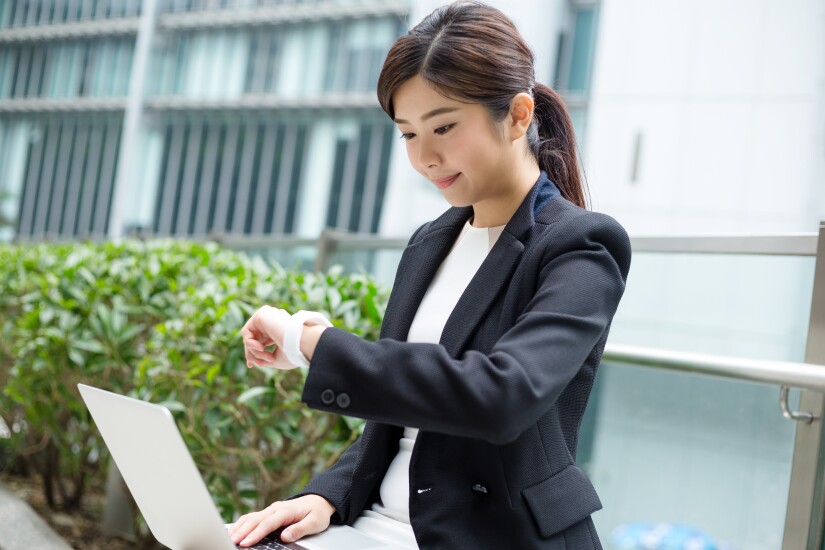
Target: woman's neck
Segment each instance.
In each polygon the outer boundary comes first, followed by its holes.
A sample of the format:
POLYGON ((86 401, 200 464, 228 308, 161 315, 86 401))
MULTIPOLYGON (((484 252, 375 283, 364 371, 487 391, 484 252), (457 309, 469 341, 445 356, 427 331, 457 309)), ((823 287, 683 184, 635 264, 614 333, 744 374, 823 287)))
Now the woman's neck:
POLYGON ((473 204, 473 215, 472 226, 477 228, 501 226, 506 224, 521 204, 540 176, 540 170, 537 163, 523 163, 513 173, 505 192, 494 197, 473 204))

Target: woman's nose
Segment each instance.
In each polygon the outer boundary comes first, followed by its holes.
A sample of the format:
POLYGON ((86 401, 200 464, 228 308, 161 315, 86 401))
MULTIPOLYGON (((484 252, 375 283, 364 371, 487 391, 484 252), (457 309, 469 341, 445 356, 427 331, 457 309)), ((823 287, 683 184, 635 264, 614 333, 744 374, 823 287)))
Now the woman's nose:
POLYGON ((419 155, 418 161, 420 166, 426 168, 431 168, 438 165, 440 162, 439 154, 433 145, 423 140, 422 140, 418 151, 419 155))

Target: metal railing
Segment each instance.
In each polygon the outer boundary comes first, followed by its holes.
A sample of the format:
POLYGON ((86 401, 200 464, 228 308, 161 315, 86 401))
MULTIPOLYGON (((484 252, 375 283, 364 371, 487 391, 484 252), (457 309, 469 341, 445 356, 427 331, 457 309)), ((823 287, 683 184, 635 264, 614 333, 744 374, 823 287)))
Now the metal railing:
POLYGON ((730 379, 751 381, 825 393, 825 364, 815 364, 781 361, 761 360, 728 356, 695 353, 607 343, 602 360, 637 366, 714 376, 730 379))
POLYGON ((744 236, 740 235, 684 236, 671 236, 665 237, 655 236, 631 238, 633 252, 658 253, 685 253, 739 255, 816 256, 818 236, 816 233, 793 233, 795 234, 769 235, 752 235, 744 236))
POLYGON ((825 389, 822 385, 825 374, 825 222, 821 222, 818 234, 807 234, 735 237, 727 236, 699 237, 649 237, 632 239, 634 252, 811 256, 816 258, 805 363, 792 363, 683 353, 671 351, 610 345, 604 355, 609 359, 661 369, 672 369, 780 385, 780 406, 784 417, 797 421, 782 550, 822 549, 825 524, 825 472, 820 459, 825 453, 825 436, 822 419, 825 408, 825 389), (790 411, 787 405, 788 387, 800 387, 799 411, 790 411))
MULTIPOLYGON (((818 234, 814 233, 797 233, 780 235, 680 236, 661 237, 655 236, 631 237, 633 253, 672 253, 740 255, 769 255, 813 257, 817 255, 818 234)), ((334 255, 340 251, 361 250, 399 250, 404 248, 408 241, 408 237, 384 237, 371 234, 355 234, 333 229, 325 229, 317 239, 287 235, 277 235, 243 236, 214 233, 209 238, 230 247, 259 248, 284 248, 317 246, 315 269, 324 269, 329 266, 334 255)))

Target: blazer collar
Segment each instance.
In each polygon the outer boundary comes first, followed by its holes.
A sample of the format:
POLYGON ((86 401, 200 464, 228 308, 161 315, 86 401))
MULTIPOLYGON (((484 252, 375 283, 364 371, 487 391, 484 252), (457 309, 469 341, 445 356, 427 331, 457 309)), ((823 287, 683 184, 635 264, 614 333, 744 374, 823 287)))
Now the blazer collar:
MULTIPOLYGON (((531 235, 536 216, 550 200, 559 195, 559 190, 542 170, 539 178, 504 228, 499 238, 468 285, 448 319, 440 341, 454 358, 459 353, 496 297, 509 280, 531 235)), ((397 272, 394 290, 386 310, 380 337, 406 340, 413 319, 426 291, 465 223, 474 213, 470 207, 452 207, 422 230, 423 236, 404 250, 397 272)))

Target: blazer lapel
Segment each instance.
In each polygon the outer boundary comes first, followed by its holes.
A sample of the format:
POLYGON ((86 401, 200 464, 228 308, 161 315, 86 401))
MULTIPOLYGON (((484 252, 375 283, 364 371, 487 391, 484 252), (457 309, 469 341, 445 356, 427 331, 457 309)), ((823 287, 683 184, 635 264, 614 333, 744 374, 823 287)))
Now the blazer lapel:
POLYGON ((499 238, 473 277, 448 318, 441 336, 440 342, 452 357, 457 357, 473 334, 498 295, 508 284, 516 267, 521 259, 525 244, 531 234, 534 223, 534 206, 543 207, 547 199, 537 203, 537 194, 544 194, 549 185, 556 189, 543 171, 539 179, 506 225, 499 238))
POLYGON ((472 206, 464 208, 452 208, 433 221, 426 234, 421 240, 405 248, 398 266, 393 290, 384 315, 380 337, 406 341, 414 317, 421 302, 438 269, 458 236, 465 222, 472 214, 472 206))
MULTIPOLYGON (((471 336, 500 291, 506 286, 520 260, 534 223, 534 207, 542 208, 553 195, 548 195, 548 187, 557 195, 558 191, 543 171, 539 179, 506 225, 502 233, 460 298, 447 321, 440 341, 455 358, 471 336)), ((394 288, 385 313, 380 337, 406 341, 413 320, 426 291, 465 223, 473 215, 472 207, 450 209, 431 223, 422 239, 404 250, 398 267, 394 288)))
POLYGON ((457 357, 495 299, 500 291, 510 279, 524 249, 524 245, 510 234, 504 231, 473 277, 448 318, 442 333, 440 341, 452 357, 457 357))

